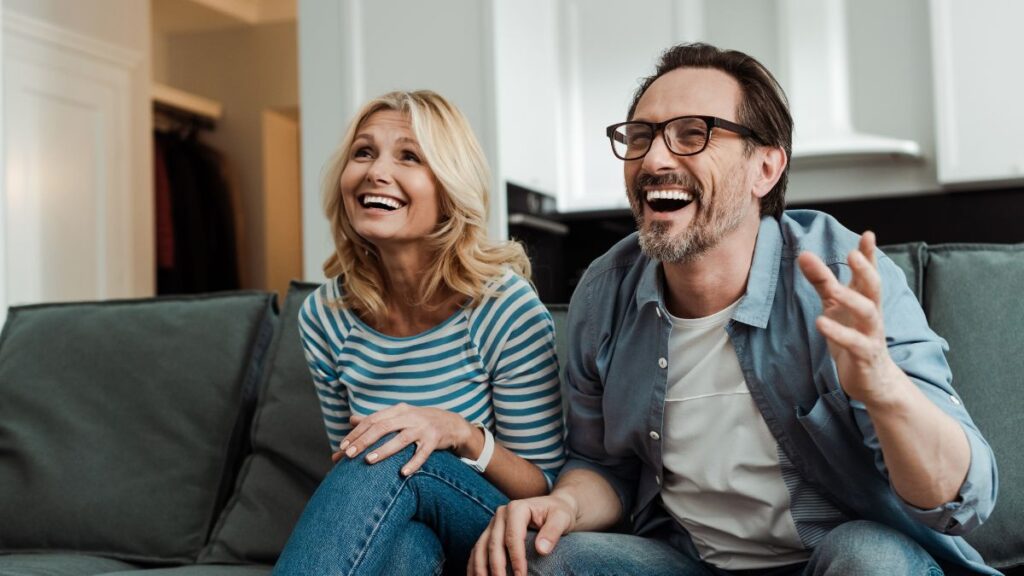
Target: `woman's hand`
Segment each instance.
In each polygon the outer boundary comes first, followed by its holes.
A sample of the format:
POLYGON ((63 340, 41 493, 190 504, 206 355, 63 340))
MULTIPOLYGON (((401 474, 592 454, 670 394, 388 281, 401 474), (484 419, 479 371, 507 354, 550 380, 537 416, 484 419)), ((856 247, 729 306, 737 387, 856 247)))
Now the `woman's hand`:
POLYGON ((354 458, 387 434, 396 432, 394 437, 367 455, 364 460, 372 464, 390 457, 412 443, 416 444, 415 454, 402 468, 401 473, 407 477, 418 470, 435 450, 450 450, 469 453, 476 434, 481 436, 479 443, 482 447, 482 435, 477 432, 475 427, 458 414, 437 408, 409 406, 403 402, 365 417, 352 414, 349 421, 355 428, 343 439, 338 451, 331 456, 335 463, 343 457, 354 458))

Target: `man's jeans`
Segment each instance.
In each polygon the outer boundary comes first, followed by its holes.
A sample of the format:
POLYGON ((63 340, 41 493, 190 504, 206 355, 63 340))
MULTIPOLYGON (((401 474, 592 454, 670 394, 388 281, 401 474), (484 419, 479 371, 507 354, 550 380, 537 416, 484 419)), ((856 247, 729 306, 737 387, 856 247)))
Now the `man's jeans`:
POLYGON ((889 576, 898 574, 902 576, 941 576, 943 571, 926 551, 910 538, 884 525, 867 521, 852 521, 837 527, 828 534, 814 551, 808 563, 761 571, 725 571, 691 558, 665 541, 620 534, 602 533, 574 533, 564 536, 550 555, 542 557, 536 554, 532 539, 527 548, 530 553, 528 560, 529 574, 550 576, 561 575, 601 575, 642 574, 646 576, 725 576, 729 575, 758 576, 889 576))
MULTIPOLYGON (((274 569, 273 575, 285 576, 409 574, 440 574, 445 564, 455 573, 463 573, 472 548, 499 506, 508 502, 508 498, 481 476, 449 452, 434 452, 418 472, 409 477, 400 476, 400 469, 412 456, 415 447, 410 447, 374 465, 365 464, 364 457, 368 450, 351 460, 343 459, 329 473, 308 503, 274 569)), ((378 446, 390 438, 390 434, 379 442, 378 446)))

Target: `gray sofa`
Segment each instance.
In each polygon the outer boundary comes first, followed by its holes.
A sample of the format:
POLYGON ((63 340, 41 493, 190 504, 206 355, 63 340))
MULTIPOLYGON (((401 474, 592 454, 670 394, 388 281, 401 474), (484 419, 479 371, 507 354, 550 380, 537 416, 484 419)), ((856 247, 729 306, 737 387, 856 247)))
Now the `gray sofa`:
MULTIPOLYGON (((272 295, 250 292, 126 301, 12 307, 0 338, 0 575, 78 576, 99 574, 171 576, 254 576, 268 573, 307 499, 331 464, 316 398, 300 350, 296 321, 299 305, 314 285, 295 283, 277 315, 272 295)), ((1024 458, 1018 445, 1024 428, 1024 403, 1016 394, 1024 389, 1024 245, 912 245, 891 246, 885 250, 905 271, 935 330, 949 340, 955 385, 999 457, 1001 488, 999 503, 990 521, 968 537, 991 565, 1024 575, 1024 546, 1024 485, 1024 458)), ((565 320, 565 306, 550 306, 559 326, 565 320)))

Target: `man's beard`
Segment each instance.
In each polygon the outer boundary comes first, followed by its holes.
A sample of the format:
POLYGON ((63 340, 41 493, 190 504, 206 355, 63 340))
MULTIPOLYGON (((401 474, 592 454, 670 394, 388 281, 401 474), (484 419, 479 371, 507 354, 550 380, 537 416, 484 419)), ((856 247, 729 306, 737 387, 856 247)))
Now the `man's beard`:
POLYGON ((676 173, 657 176, 641 173, 637 177, 628 195, 639 233, 639 243, 644 254, 650 258, 665 263, 685 263, 695 261, 719 243, 721 239, 738 227, 747 216, 737 176, 730 175, 716 193, 714 202, 706 205, 704 191, 699 182, 688 176, 676 173), (673 223, 665 221, 644 222, 644 209, 646 193, 644 187, 655 187, 664 186, 682 187, 694 195, 695 214, 693 219, 684 229, 673 236, 669 233, 673 223))

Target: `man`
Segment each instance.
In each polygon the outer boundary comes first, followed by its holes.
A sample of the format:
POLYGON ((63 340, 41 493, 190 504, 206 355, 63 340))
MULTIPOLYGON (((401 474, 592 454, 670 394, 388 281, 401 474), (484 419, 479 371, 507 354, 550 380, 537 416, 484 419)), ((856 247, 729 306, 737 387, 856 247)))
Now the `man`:
POLYGON ((470 559, 470 573, 549 573, 689 574, 996 574, 959 535, 984 522, 993 507, 997 486, 994 456, 952 389, 943 340, 932 332, 899 267, 876 249, 873 233, 857 236, 826 215, 808 211, 782 212, 793 125, 781 87, 762 65, 745 54, 696 43, 671 48, 636 93, 626 122, 607 128, 613 151, 624 163, 625 186, 639 229, 592 264, 573 295, 568 322, 569 460, 550 496, 516 501, 498 510, 470 559), (622 527, 632 534, 599 532, 622 527))

